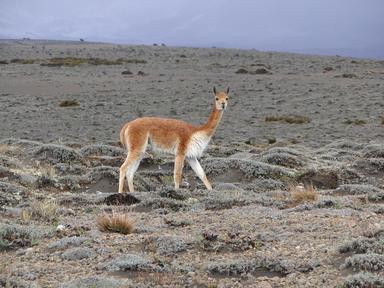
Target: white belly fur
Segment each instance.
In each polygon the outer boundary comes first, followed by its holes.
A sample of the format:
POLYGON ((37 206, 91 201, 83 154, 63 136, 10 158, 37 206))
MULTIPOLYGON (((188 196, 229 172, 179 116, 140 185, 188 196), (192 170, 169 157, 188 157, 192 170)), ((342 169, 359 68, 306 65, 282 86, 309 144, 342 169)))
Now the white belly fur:
POLYGON ((197 132, 192 135, 192 136, 188 144, 186 154, 187 157, 193 157, 198 158, 196 157, 201 157, 208 144, 211 139, 211 137, 206 135, 206 133, 201 132, 197 132))
POLYGON ((171 147, 164 147, 154 141, 150 140, 151 150, 154 152, 164 153, 167 154, 171 154, 175 155, 176 153, 178 143, 174 143, 171 147))

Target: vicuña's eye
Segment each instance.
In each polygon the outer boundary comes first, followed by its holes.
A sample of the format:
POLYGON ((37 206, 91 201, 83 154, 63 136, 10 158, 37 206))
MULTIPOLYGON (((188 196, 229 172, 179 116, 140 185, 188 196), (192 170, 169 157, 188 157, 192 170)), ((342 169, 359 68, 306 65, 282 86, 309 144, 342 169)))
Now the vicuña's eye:
POLYGON ((217 102, 219 99, 218 97, 215 98, 217 102))
POLYGON ((230 98, 226 97, 226 101, 230 100, 228 99, 230 98))

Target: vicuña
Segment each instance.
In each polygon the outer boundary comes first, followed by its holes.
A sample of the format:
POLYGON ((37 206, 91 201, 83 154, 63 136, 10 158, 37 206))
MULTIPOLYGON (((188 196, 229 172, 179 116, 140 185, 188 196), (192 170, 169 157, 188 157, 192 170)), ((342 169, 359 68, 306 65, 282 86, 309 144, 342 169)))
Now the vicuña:
POLYGON ((174 176, 174 181, 175 189, 179 188, 185 159, 197 175, 203 182, 208 190, 213 189, 204 172, 198 160, 203 153, 214 133, 222 117, 223 111, 227 108, 229 88, 222 92, 217 92, 214 86, 213 91, 215 96, 212 111, 206 123, 201 126, 194 126, 183 121, 172 119, 149 117, 138 118, 125 124, 120 132, 120 142, 127 148, 128 154, 126 159, 120 168, 119 185, 119 193, 123 192, 125 178, 127 176, 129 191, 134 192, 133 178, 136 171, 149 143, 154 151, 166 152, 175 155, 174 176))

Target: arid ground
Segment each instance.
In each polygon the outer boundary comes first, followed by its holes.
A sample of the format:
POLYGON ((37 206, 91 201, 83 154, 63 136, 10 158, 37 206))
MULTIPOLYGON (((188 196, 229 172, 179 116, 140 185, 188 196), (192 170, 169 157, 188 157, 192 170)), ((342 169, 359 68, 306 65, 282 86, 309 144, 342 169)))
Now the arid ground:
POLYGON ((0 287, 333 287, 384 287, 384 61, 339 57, 326 57, 245 50, 181 48, 162 46, 129 46, 93 43, 19 40, 0 40, 0 287), (198 125, 207 121, 213 100, 212 88, 215 84, 219 91, 230 85, 229 105, 209 147, 200 161, 213 185, 213 191, 208 191, 187 165, 184 170, 182 190, 173 190, 173 160, 171 156, 147 153, 135 177, 136 193, 116 194, 119 168, 127 154, 119 144, 119 131, 124 123, 140 116, 157 116, 180 119, 198 125), (101 229, 99 219, 121 214, 131 217, 134 232, 126 234, 101 229))

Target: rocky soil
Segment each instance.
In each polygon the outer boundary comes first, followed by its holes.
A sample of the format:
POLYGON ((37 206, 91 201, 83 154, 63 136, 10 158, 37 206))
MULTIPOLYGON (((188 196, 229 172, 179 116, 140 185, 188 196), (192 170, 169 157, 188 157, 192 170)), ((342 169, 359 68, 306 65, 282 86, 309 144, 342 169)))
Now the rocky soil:
POLYGON ((382 88, 384 65, 381 61, 234 50, 128 46, 102 44, 22 41, 2 41, 0 48, 0 85, 1 120, 0 131, 0 287, 384 287, 384 156, 382 108, 384 104, 382 88), (182 119, 196 124, 205 121, 211 101, 210 89, 213 85, 233 87, 229 107, 211 144, 200 161, 213 185, 213 191, 207 191, 188 166, 184 170, 182 190, 173 190, 173 158, 151 153, 145 156, 135 177, 136 193, 117 194, 118 170, 126 154, 118 142, 118 131, 124 122, 143 115, 154 115, 182 119), (127 235, 99 231, 97 221, 99 215, 124 213, 134 218, 134 232, 127 235), (314 199, 295 199, 290 189, 312 184, 317 192, 314 199))

